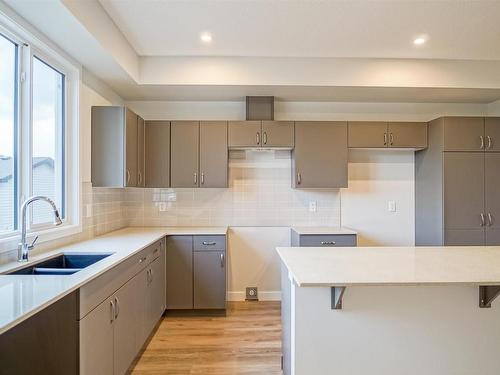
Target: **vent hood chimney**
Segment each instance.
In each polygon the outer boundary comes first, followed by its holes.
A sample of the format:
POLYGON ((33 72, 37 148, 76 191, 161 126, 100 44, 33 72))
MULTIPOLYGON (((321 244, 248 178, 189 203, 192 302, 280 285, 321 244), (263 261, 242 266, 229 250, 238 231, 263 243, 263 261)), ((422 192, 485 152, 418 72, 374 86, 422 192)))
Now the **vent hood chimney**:
POLYGON ((246 96, 246 120, 274 120, 274 96, 246 96))

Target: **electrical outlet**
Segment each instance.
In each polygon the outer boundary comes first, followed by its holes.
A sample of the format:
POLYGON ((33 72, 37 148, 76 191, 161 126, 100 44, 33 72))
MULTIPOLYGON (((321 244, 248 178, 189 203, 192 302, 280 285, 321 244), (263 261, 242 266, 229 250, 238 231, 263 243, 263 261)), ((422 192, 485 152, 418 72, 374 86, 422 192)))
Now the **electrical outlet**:
POLYGON ((258 301, 258 288, 256 287, 246 287, 246 300, 249 301, 258 301))
POLYGON ((388 201, 388 211, 391 212, 396 212, 396 202, 394 201, 388 201))
POLYGON ((316 212, 317 210, 317 202, 315 201, 310 201, 309 204, 309 212, 316 212))

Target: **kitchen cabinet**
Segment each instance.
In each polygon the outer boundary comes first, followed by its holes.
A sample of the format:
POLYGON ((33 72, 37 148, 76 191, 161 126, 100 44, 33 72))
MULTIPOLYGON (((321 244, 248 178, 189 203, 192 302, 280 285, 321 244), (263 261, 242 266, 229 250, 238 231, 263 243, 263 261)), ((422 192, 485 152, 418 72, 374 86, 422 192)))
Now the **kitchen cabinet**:
POLYGON ((167 238, 166 259, 166 273, 167 277, 166 286, 166 303, 167 309, 193 309, 193 303, 193 240, 193 236, 170 236, 167 238))
POLYGON ((91 130, 92 136, 91 173, 92 183, 94 187, 134 187, 138 185, 138 174, 139 170, 138 153, 138 116, 132 111, 126 107, 114 106, 93 106, 91 112, 91 130))
POLYGON ((171 186, 177 188, 198 187, 199 155, 199 121, 171 121, 171 186))
POLYGON ((145 186, 151 188, 166 188, 170 187, 170 121, 146 121, 145 126, 145 186))
POLYGON ((303 121, 295 123, 295 147, 292 153, 292 187, 297 188, 336 188, 347 187, 347 159, 348 155, 347 138, 347 122, 309 122, 303 121))
MULTIPOLYGON (((77 318, 78 292, 73 292, 42 310, 0 335, 0 374, 5 375, 15 374, 20 375, 74 375, 78 374, 78 323, 77 318)), ((28 292, 27 298, 31 298, 28 292)))
POLYGON ((146 325, 150 333, 153 330, 157 323, 160 319, 164 312, 166 307, 166 295, 165 291, 166 285, 165 262, 165 253, 162 249, 161 255, 152 262, 149 268, 149 282, 147 285, 147 298, 146 325))
POLYGON ((145 121, 139 116, 137 116, 137 176, 137 187, 145 187, 145 121))
POLYGON ((224 309, 226 300, 226 266, 225 251, 209 250, 211 251, 196 251, 193 253, 194 281, 194 287, 193 291, 194 295, 194 309, 224 309))
POLYGON ((227 122, 223 121, 200 121, 200 170, 199 187, 204 187, 208 188, 215 187, 227 187, 228 159, 227 126, 227 122))
POLYGON ((166 258, 167 268, 167 289, 166 301, 168 310, 213 309, 225 309, 226 293, 226 237, 221 235, 171 236, 167 240, 167 254, 166 258))
POLYGON ((485 150, 488 152, 500 152, 500 117, 489 117, 485 119, 485 150))
POLYGON ((294 121, 230 121, 228 127, 229 149, 259 148, 293 149, 294 145, 294 121))
POLYGON ((500 167, 500 154, 488 151, 488 145, 482 118, 438 118, 429 124, 429 149, 416 153, 415 172, 416 210, 416 245, 500 245, 499 227, 497 222, 500 206, 498 197, 500 193, 498 171, 500 167), (471 151, 457 151, 470 149, 471 151), (458 134, 453 133, 454 128, 458 134))
POLYGON ((417 122, 379 122, 359 121, 357 122, 349 122, 349 139, 348 143, 350 148, 395 148, 422 149, 427 147, 427 123, 417 122))

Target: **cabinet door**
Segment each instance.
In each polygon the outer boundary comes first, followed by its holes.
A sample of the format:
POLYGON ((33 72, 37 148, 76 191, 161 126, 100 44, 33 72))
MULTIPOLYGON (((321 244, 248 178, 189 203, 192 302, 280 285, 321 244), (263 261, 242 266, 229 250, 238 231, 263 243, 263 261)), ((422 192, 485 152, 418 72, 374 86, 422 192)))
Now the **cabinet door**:
POLYGON ((361 122, 348 122, 348 146, 351 148, 382 148, 387 147, 388 138, 387 131, 387 122, 372 122, 365 121, 361 122))
POLYGON ((192 236, 171 236, 167 238, 166 261, 166 301, 167 309, 193 309, 193 303, 193 240, 192 236))
POLYGON ((137 187, 145 187, 145 124, 144 120, 138 115, 138 123, 137 130, 138 128, 137 137, 137 160, 138 164, 137 187))
POLYGON ((484 143, 484 118, 468 117, 448 117, 444 119, 444 151, 482 151, 484 143))
POLYGON ((290 148, 294 147, 294 121, 262 121, 262 147, 290 148))
POLYGON ((496 152, 500 151, 500 117, 496 117, 492 118, 485 118, 485 147, 486 151, 492 151, 496 152))
POLYGON ((136 351, 139 352, 148 338, 151 331, 151 326, 149 322, 149 315, 148 308, 150 296, 149 289, 150 280, 149 273, 149 266, 143 270, 139 274, 135 276, 138 280, 137 308, 136 313, 136 319, 139 324, 139 326, 136 337, 136 351))
POLYGON ((80 375, 106 375, 113 374, 113 323, 114 317, 112 305, 112 300, 107 299, 98 306, 80 321, 80 375))
POLYGON ((138 145, 137 141, 138 127, 138 116, 133 112, 126 107, 125 141, 126 147, 125 146, 126 151, 125 176, 125 185, 133 187, 137 186, 138 164, 138 145))
POLYGON ((150 268, 148 294, 147 313, 149 328, 149 334, 153 330, 163 314, 165 310, 165 259, 164 254, 151 263, 150 268))
POLYGON ((388 122, 388 143, 389 147, 398 148, 412 148, 421 149, 427 147, 427 123, 419 122, 388 122))
POLYGON ((145 183, 146 187, 156 187, 154 188, 170 187, 170 121, 146 121, 145 126, 145 183))
POLYGON ((227 122, 223 121, 204 121, 200 123, 200 187, 206 187, 210 188, 221 187, 227 187, 228 152, 227 135, 227 122))
POLYGON ((336 188, 347 187, 347 159, 348 155, 347 140, 347 122, 295 122, 295 145, 292 162, 293 168, 292 182, 294 188, 336 188))
POLYGON ((228 124, 228 142, 229 148, 234 148, 257 147, 261 146, 261 121, 230 121, 228 124))
POLYGON ((485 153, 485 212, 487 216, 486 239, 486 245, 500 245, 500 153, 485 153))
POLYGON ((196 251, 194 254, 194 309, 224 309, 226 297, 226 282, 225 251, 196 251))
POLYGON ((444 230, 444 246, 483 246, 485 239, 485 232, 483 228, 479 229, 469 230, 444 230))
POLYGON ((137 319, 137 301, 140 290, 140 278, 136 276, 130 280, 115 293, 115 307, 114 336, 114 375, 120 375, 125 374, 135 358, 137 353, 137 338, 140 328, 140 323, 137 319))
POLYGON ((481 213, 484 213, 484 180, 485 172, 484 153, 464 152, 444 152, 444 190, 443 194, 444 202, 444 223, 445 229, 465 230, 482 229, 481 213))
POLYGON ((199 122, 195 121, 173 121, 171 124, 171 187, 197 187, 199 183, 199 178, 198 174, 199 168, 199 122))

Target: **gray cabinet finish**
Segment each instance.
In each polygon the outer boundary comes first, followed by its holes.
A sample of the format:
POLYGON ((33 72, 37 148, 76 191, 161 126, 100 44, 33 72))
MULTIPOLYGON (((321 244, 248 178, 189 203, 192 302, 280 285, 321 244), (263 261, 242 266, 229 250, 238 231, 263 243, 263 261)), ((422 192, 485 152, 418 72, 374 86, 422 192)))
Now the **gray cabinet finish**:
POLYGON ((198 236, 194 236, 193 241, 193 249, 196 251, 201 251, 226 250, 226 237, 219 235, 200 235, 198 236))
POLYGON ((113 322, 114 318, 111 304, 113 300, 110 298, 101 303, 92 311, 80 321, 80 375, 106 375, 113 374, 114 343, 113 328, 113 322))
POLYGON ((486 227, 486 245, 500 245, 500 153, 493 153, 487 152, 485 155, 485 203, 486 227))
POLYGON ((462 152, 449 152, 444 154, 443 158, 444 166, 444 187, 443 191, 444 201, 444 229, 470 229, 482 227, 481 214, 484 214, 484 153, 462 152))
POLYGON ((484 244, 485 237, 485 233, 483 228, 478 229, 468 230, 444 230, 444 242, 446 246, 476 246, 484 244))
POLYGON ((307 247, 345 247, 356 246, 356 235, 339 235, 300 235, 298 241, 298 246, 307 247))
POLYGON ((138 126, 138 116, 133 112, 130 109, 126 108, 126 115, 125 140, 126 158, 125 169, 126 167, 125 185, 128 187, 132 187, 137 186, 138 166, 138 146, 137 142, 138 126))
POLYGON ((262 121, 262 130, 261 135, 262 141, 261 143, 262 147, 282 148, 286 149, 290 149, 294 147, 294 121, 262 121))
POLYGON ((375 122, 363 121, 353 122, 349 121, 348 126, 348 130, 349 134, 348 139, 348 147, 353 148, 383 148, 387 147, 387 122, 375 122))
POLYGON ((145 126, 145 187, 157 188, 170 187, 170 121, 146 121, 145 126))
POLYGON ((500 117, 485 118, 485 148, 487 152, 496 152, 500 151, 500 117))
POLYGON ((167 309, 193 309, 193 236, 170 236, 167 238, 166 261, 166 301, 167 309))
POLYGON ((202 121, 200 124, 200 159, 199 182, 199 187, 216 188, 214 187, 222 188, 227 187, 228 155, 227 148, 228 148, 227 135, 227 122, 223 121, 202 121))
POLYGON ((165 258, 165 252, 162 248, 161 256, 152 262, 150 266, 150 278, 148 287, 147 320, 149 324, 149 332, 151 332, 165 311, 166 287, 165 258))
POLYGON ((347 138, 347 122, 295 122, 295 147, 292 153, 292 186, 295 188, 336 188, 347 187, 347 159, 348 155, 347 138))
POLYGON ((226 298, 226 263, 224 251, 194 251, 194 287, 193 291, 194 299, 194 309, 224 309, 226 298))
POLYGON ((427 123, 417 122, 388 122, 388 146, 394 148, 423 148, 427 147, 427 123))
POLYGON ((229 148, 234 148, 257 147, 261 146, 262 141, 260 131, 261 133, 261 121, 229 121, 228 126, 228 144, 229 148))
POLYGON ((444 144, 444 151, 483 151, 481 137, 484 142, 484 118, 480 117, 445 117, 443 120, 444 144))
POLYGON ((144 120, 138 115, 137 122, 137 159, 138 167, 137 178, 137 187, 145 187, 145 124, 144 120))
POLYGON ((171 121, 171 187, 185 188, 186 187, 197 187, 199 178, 198 174, 199 166, 199 121, 171 121))

